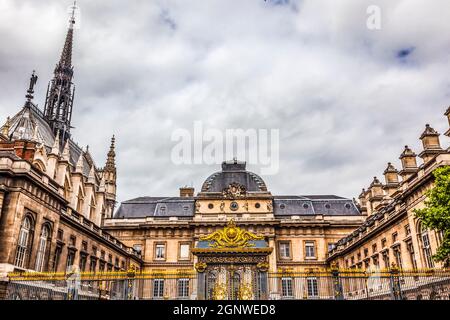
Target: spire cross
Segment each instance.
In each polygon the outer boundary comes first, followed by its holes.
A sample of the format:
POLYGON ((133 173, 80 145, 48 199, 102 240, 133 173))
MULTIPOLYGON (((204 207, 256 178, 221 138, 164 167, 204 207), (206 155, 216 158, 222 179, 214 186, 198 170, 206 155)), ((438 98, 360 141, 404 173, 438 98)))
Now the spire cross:
POLYGON ((70 25, 72 28, 75 23, 75 10, 77 9, 76 2, 77 1, 74 1, 73 6, 71 8, 72 10, 70 20, 70 25))

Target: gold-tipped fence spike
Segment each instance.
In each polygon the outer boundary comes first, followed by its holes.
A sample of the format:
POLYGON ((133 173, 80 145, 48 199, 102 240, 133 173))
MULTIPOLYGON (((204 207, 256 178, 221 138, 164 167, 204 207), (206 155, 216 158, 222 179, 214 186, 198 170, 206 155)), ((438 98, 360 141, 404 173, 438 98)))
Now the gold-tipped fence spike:
MULTIPOLYGON (((394 271, 390 268, 388 269, 369 270, 363 269, 330 269, 308 270, 280 269, 276 271, 267 272, 269 276, 277 278, 280 277, 309 277, 313 276, 320 277, 330 277, 337 272, 339 276, 346 277, 367 277, 375 275, 389 276, 395 273, 402 276, 420 276, 424 277, 441 276, 450 276, 450 270, 446 269, 416 269, 412 270, 400 269, 394 271)), ((198 272, 194 269, 180 269, 176 270, 149 270, 145 271, 137 270, 97 272, 82 272, 75 274, 81 280, 123 280, 132 278, 141 279, 170 278, 181 278, 179 277, 193 278, 197 276, 198 272)), ((8 279, 15 281, 52 281, 67 280, 74 274, 63 272, 9 272, 8 279)))

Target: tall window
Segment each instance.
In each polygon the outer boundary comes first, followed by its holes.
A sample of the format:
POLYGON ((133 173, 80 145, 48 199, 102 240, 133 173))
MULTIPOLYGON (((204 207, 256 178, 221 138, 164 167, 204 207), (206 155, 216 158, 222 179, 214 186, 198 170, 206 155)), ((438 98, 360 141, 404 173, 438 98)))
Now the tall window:
POLYGON ((95 212, 96 208, 94 200, 94 196, 93 198, 92 196, 90 206, 89 218, 92 222, 94 220, 95 216, 95 212))
POLYGON ((163 298, 164 294, 164 279, 154 279, 153 282, 153 297, 156 298, 163 298))
POLYGON ((80 254, 80 258, 79 263, 80 272, 84 272, 86 267, 87 258, 86 254, 80 254))
MULTIPOLYGON (((67 179, 65 179, 64 188, 64 197, 66 200, 70 200, 70 187, 69 183, 67 179)), ((55 170, 55 176, 57 171, 58 170, 55 170)))
POLYGON ((287 259, 291 258, 290 247, 290 242, 280 242, 279 245, 279 254, 281 259, 287 259))
POLYGON ((66 266, 66 270, 74 264, 75 256, 75 251, 69 249, 68 251, 67 258, 66 266))
POLYGON ((318 297, 318 285, 317 278, 315 277, 308 277, 307 280, 307 287, 308 297, 318 297))
POLYGON ((185 243, 181 243, 179 247, 179 259, 182 260, 188 260, 190 257, 190 244, 185 243))
POLYGON ((408 242, 407 244, 407 248, 409 255, 410 261, 413 269, 417 269, 417 261, 416 261, 414 248, 412 242, 408 242))
POLYGON ((315 245, 314 241, 306 241, 305 244, 305 250, 306 258, 314 258, 316 257, 315 250, 315 245))
POLYGON ((155 259, 165 259, 165 244, 156 244, 155 247, 155 259))
POLYGON ((20 231, 19 236, 16 254, 15 261, 15 265, 19 267, 23 268, 27 267, 27 262, 28 256, 31 250, 32 238, 32 220, 30 216, 26 216, 22 223, 20 231))
POLYGON ((186 298, 189 297, 189 279, 178 279, 178 297, 182 298, 186 298))
POLYGON ((77 206, 76 211, 79 213, 81 213, 83 205, 83 196, 81 188, 80 188, 78 193, 77 200, 77 206))
POLYGON ((52 269, 53 272, 56 272, 58 269, 59 264, 62 251, 62 247, 59 243, 56 248, 55 248, 53 264, 52 269))
POLYGON ((372 259, 374 267, 377 269, 379 268, 379 264, 378 255, 374 256, 373 255, 372 259))
POLYGON ((398 246, 394 248, 394 255, 396 262, 397 267, 401 269, 403 268, 401 254, 400 246, 398 246))
POLYGON ((282 296, 286 298, 292 298, 293 296, 292 278, 288 277, 283 277, 281 280, 282 292, 282 296))
POLYGON ((91 257, 89 269, 89 271, 95 273, 96 269, 97 262, 96 259, 97 258, 91 257))
POLYGON ((47 259, 48 246, 50 235, 50 230, 49 226, 46 224, 42 226, 41 234, 39 240, 38 250, 36 258, 36 263, 35 270, 39 272, 40 272, 44 271, 44 267, 47 259))
POLYGON ((390 251, 386 250, 382 253, 382 257, 384 262, 384 266, 385 268, 389 268, 390 267, 390 263, 389 252, 390 251))
POLYGON ((422 247, 423 253, 425 259, 425 263, 427 268, 432 268, 434 267, 434 263, 432 259, 432 253, 431 248, 428 231, 421 223, 420 226, 420 234, 422 247))

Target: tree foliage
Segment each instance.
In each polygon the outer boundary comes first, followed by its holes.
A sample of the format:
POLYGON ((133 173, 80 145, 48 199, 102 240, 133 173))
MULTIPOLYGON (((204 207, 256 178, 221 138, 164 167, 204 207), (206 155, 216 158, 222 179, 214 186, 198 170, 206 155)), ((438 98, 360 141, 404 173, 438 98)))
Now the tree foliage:
POLYGON ((424 227, 434 230, 441 233, 443 237, 443 241, 433 257, 437 261, 443 261, 447 266, 450 261, 450 165, 436 169, 433 173, 435 180, 434 187, 427 191, 427 199, 425 202, 425 208, 421 209, 415 209, 414 211, 417 217, 421 219, 424 227))

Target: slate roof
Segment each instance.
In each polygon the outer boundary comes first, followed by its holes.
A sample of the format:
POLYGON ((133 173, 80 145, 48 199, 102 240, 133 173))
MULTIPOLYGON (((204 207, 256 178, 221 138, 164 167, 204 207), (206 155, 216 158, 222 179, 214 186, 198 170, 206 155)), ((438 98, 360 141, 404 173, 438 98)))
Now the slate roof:
POLYGON ((352 200, 333 195, 312 195, 308 196, 274 196, 274 216, 281 216, 304 215, 342 215, 340 216, 349 215, 359 215, 361 214, 352 200))
POLYGON ((194 214, 194 197, 140 197, 138 198, 122 202, 115 214, 113 218, 130 218, 153 217, 192 217, 194 214))
MULTIPOLYGON (((31 102, 29 102, 16 114, 12 117, 9 132, 10 139, 15 140, 19 139, 32 140, 36 138, 39 143, 43 143, 46 148, 47 152, 50 152, 55 140, 55 135, 45 119, 41 110, 31 102)), ((75 167, 80 155, 83 149, 75 143, 72 139, 69 139, 70 157, 70 163, 75 167)), ((84 151, 83 162, 83 175, 88 176, 91 166, 95 165, 91 157, 84 151)), ((63 146, 60 146, 60 153, 62 150, 63 146)))
MULTIPOLYGON (((282 195, 273 197, 273 212, 276 217, 290 216, 297 215, 301 216, 314 215, 333 215, 340 216, 361 214, 353 201, 336 195, 282 195)), ((119 207, 113 218, 172 217, 193 217, 195 210, 195 197, 139 197, 123 202, 119 207)), ((263 180, 255 174, 246 170, 246 163, 235 160, 222 163, 222 171, 213 174, 207 178, 203 185, 200 193, 221 192, 232 183, 238 183, 246 187, 247 192, 267 192, 267 188, 263 180)))

